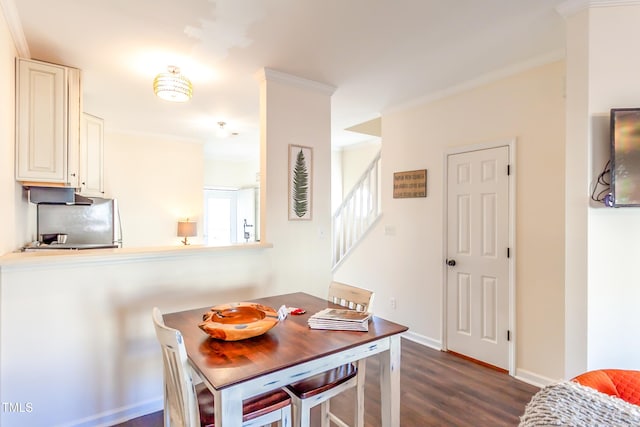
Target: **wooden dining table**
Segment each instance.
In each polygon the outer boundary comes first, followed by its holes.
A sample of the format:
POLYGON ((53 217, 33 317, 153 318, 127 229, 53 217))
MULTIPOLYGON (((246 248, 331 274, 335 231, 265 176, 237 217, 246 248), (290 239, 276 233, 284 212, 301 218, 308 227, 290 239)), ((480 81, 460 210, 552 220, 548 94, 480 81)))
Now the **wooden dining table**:
POLYGON ((204 314, 210 310, 211 306, 167 314, 163 316, 166 325, 182 332, 190 364, 214 395, 216 426, 221 427, 240 427, 242 423, 242 401, 246 398, 279 388, 344 364, 373 356, 380 357, 381 418, 383 427, 400 427, 400 390, 401 334, 409 328, 374 316, 370 319, 368 332, 324 330, 311 329, 307 323, 309 316, 325 308, 338 306, 324 299, 300 292, 245 301, 260 304, 277 309, 281 306, 303 308, 307 312, 297 316, 289 315, 267 332, 259 336, 237 341, 224 341, 212 338, 198 327, 204 314))

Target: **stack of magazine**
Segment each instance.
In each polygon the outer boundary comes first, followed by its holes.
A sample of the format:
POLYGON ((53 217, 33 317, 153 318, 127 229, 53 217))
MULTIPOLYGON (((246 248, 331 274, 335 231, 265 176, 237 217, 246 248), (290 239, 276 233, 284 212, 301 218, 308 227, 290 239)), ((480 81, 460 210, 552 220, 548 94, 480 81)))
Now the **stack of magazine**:
POLYGON ((340 330, 368 331, 368 320, 372 317, 372 313, 364 312, 348 309, 326 308, 312 315, 308 320, 309 327, 313 329, 340 330))

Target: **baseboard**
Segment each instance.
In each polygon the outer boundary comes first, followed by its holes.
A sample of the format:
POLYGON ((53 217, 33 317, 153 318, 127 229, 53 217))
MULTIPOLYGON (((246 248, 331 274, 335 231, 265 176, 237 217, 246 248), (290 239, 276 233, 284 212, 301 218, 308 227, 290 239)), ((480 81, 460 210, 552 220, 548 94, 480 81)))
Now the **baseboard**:
MULTIPOLYGON (((541 388, 547 385, 555 383, 561 380, 556 380, 536 374, 526 370, 516 368, 516 373, 514 378, 537 387, 541 388)), ((422 345, 438 350, 442 350, 442 345, 441 341, 437 340, 415 333, 411 331, 408 331, 402 334, 402 337, 422 345)))
POLYGON ((141 402, 137 404, 119 408, 65 424, 59 427, 109 427, 145 415, 162 410, 163 408, 163 397, 141 402))
POLYGON ((404 333, 403 332, 402 337, 410 340, 419 344, 432 348, 436 350, 442 350, 442 345, 441 341, 430 338, 416 333, 411 331, 408 331, 404 333))
POLYGON ((555 383, 561 380, 556 380, 536 374, 532 372, 522 369, 516 369, 515 378, 519 380, 535 386, 541 388, 547 385, 555 383))

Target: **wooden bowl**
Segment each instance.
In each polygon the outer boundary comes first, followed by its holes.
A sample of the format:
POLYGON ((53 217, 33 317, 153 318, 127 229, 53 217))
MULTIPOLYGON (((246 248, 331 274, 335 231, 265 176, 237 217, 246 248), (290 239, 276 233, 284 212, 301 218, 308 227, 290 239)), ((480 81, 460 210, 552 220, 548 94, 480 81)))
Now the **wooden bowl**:
POLYGON ((226 341, 236 341, 262 335, 278 323, 278 316, 276 310, 270 307, 253 303, 240 302, 220 305, 212 307, 211 310, 203 315, 203 320, 198 326, 205 332, 213 338, 226 341))

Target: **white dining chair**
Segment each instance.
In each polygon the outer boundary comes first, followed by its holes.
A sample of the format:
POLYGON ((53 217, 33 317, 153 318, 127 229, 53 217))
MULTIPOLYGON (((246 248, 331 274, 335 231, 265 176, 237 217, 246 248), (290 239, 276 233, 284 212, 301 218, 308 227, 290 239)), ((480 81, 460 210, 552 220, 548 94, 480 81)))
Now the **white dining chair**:
MULTIPOLYGON (((203 383, 194 384, 182 335, 178 330, 167 327, 164 323, 160 310, 154 306, 152 315, 157 337, 162 349, 164 386, 164 411, 163 418, 165 427, 215 427, 214 412, 214 396, 203 383)), ((243 403, 243 427, 255 427, 275 424, 282 427, 289 427, 291 423, 291 400, 288 394, 281 389, 246 399, 243 403)))
MULTIPOLYGON (((321 427, 329 427, 332 422, 341 427, 350 427, 348 424, 330 411, 330 399, 351 388, 356 387, 355 427, 364 427, 364 390, 366 370, 366 360, 362 359, 354 363, 346 364, 304 380, 288 385, 285 389, 292 398, 294 427, 310 426, 310 409, 321 403, 321 427)), ((334 303, 353 310, 368 312, 373 302, 374 292, 360 288, 337 282, 332 282, 329 287, 329 300, 334 303)))

